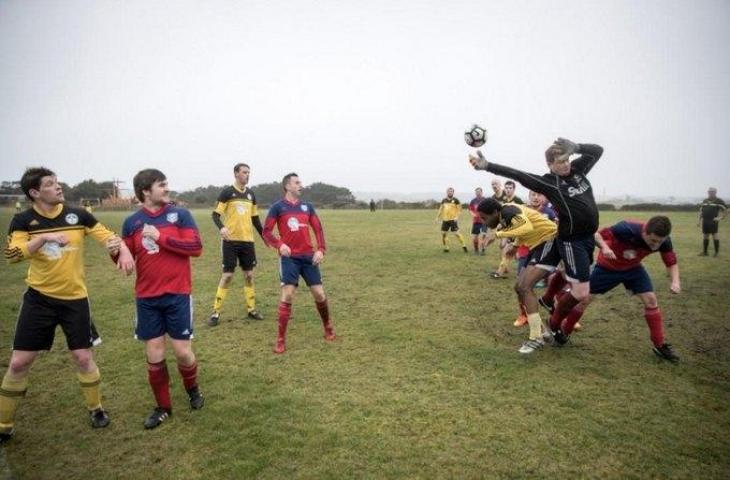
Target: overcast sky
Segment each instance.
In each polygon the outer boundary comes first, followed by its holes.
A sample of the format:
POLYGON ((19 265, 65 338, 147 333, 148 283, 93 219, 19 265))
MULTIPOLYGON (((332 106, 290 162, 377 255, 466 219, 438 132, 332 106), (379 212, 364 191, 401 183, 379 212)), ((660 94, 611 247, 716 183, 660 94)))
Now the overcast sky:
POLYGON ((469 168, 463 130, 475 121, 490 130, 485 155, 497 162, 536 172, 545 171, 544 150, 557 136, 604 145, 605 155, 590 175, 597 195, 645 195, 702 196, 710 185, 718 187, 720 197, 730 197, 730 4, 727 0, 539 1, 262 1, 0 0, 0 180, 18 180, 26 166, 42 164, 55 170, 61 180, 72 185, 88 177, 99 181, 121 178, 129 188, 134 172, 152 166, 165 172, 175 190, 232 182, 231 166, 240 160, 252 165, 252 184, 279 180, 287 171, 297 171, 304 182, 323 181, 359 191, 440 192, 451 184, 467 200, 476 185, 488 186, 491 176, 469 168))

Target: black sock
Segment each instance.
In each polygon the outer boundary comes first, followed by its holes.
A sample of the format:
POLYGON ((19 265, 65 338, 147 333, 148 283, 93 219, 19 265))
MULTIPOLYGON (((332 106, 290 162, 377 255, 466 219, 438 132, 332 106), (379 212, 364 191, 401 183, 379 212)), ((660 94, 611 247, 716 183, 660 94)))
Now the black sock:
POLYGON ((715 253, 718 253, 719 251, 719 239, 714 239, 713 241, 714 245, 714 249, 715 253))
POLYGON ((707 254, 709 243, 709 239, 703 239, 703 253, 706 254, 707 254))

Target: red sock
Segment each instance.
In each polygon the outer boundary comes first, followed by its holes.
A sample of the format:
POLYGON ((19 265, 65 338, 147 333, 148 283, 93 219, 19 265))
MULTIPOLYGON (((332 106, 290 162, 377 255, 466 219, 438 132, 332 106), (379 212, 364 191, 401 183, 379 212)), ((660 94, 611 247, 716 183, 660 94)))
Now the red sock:
POLYGON ((280 302, 278 308, 278 337, 283 340, 286 335, 287 326, 291 315, 292 304, 284 302, 280 302))
POLYGON ((573 308, 568 314, 562 324, 562 331, 567 335, 571 334, 574 330, 575 324, 578 323, 584 312, 584 311, 577 308, 573 308))
POLYGON ((318 311, 324 325, 329 325, 330 319, 327 299, 323 300, 325 301, 320 302, 316 302, 316 307, 318 311))
POLYGON ((662 317, 661 310, 657 307, 653 308, 645 308, 644 315, 650 331, 650 337, 653 344, 658 347, 664 344, 663 318, 662 317))
POLYGON ((554 272, 549 278, 547 287, 542 297, 544 302, 550 305, 554 304, 554 300, 557 295, 561 292, 567 283, 567 281, 564 277, 561 272, 554 272))
POLYGON ((579 302, 570 292, 566 292, 558 298, 558 303, 553 313, 550 318, 550 325, 551 329, 556 330, 561 326, 562 322, 570 312, 579 302))
POLYGON ((184 388, 188 391, 193 387, 197 386, 197 374, 198 366, 196 361, 192 365, 186 366, 179 363, 177 364, 178 370, 183 380, 184 388))
POLYGON ((169 385, 169 375, 165 359, 161 362, 157 363, 148 363, 148 379, 158 406, 171 411, 171 403, 169 385))
POLYGON ((474 238, 473 241, 473 247, 475 252, 478 251, 479 247, 479 242, 478 238, 474 238))
POLYGON ((520 315, 524 316, 528 316, 527 315, 526 309, 523 303, 519 302, 520 315))

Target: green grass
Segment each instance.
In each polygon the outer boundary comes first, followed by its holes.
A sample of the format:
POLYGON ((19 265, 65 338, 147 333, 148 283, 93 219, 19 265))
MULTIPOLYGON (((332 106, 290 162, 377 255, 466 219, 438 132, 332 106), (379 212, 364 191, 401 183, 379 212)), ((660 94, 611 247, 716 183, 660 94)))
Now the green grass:
MULTIPOLYGON (((330 249, 322 270, 339 340, 326 345, 310 294, 303 288, 295 301, 286 356, 272 355, 278 294, 277 259, 258 242, 257 294, 266 322, 243 321, 242 277, 236 277, 219 328, 205 326, 219 273, 218 241, 207 211, 196 211, 206 250, 194 263, 194 289, 197 326, 194 347, 201 365, 200 382, 208 403, 203 410, 189 413, 180 379, 173 374, 174 417, 156 431, 144 431, 141 422, 154 404, 146 379, 143 345, 132 338, 133 294, 131 279, 121 278, 92 239, 88 243, 86 266, 92 311, 105 342, 95 353, 102 372, 104 402, 113 417, 111 427, 98 431, 89 428, 73 368, 60 331, 53 351, 42 355, 32 369, 29 391, 18 410, 15 439, 0 449, 0 477, 132 479, 293 478, 727 478, 730 422, 729 330, 725 300, 730 278, 730 249, 717 259, 696 257, 701 240, 692 214, 671 214, 684 291, 673 297, 658 254, 647 259, 666 320, 666 334, 683 360, 676 366, 653 357, 640 303, 618 289, 596 301, 585 316, 584 328, 565 349, 547 348, 527 358, 516 352, 527 331, 511 327, 516 313, 512 282, 489 280, 486 275, 499 262, 494 249, 485 257, 443 252, 432 211, 321 211, 330 249)), ((2 265, 0 272, 0 342, 11 343, 27 265, 2 265)), ((122 223, 122 213, 99 213, 98 218, 117 230, 122 223)), ((603 226, 619 220, 619 213, 603 213, 603 226)), ((0 368, 6 368, 9 348, 0 358, 0 368)), ((647 219, 650 213, 628 213, 631 218, 647 219)), ((0 214, 0 224, 7 225, 11 214, 0 214)))

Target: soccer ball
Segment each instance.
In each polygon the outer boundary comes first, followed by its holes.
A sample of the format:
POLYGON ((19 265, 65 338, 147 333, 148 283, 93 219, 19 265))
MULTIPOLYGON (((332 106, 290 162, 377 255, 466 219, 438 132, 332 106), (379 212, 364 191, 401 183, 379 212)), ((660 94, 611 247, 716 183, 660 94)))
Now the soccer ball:
POLYGON ((465 141, 470 147, 477 148, 482 146, 486 143, 487 139, 487 130, 482 127, 475 124, 465 131, 464 136, 465 141))

